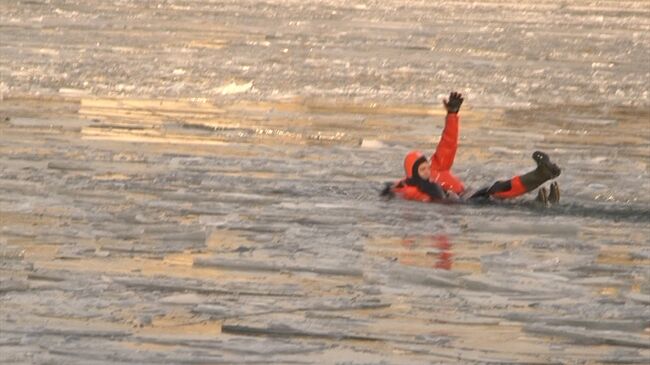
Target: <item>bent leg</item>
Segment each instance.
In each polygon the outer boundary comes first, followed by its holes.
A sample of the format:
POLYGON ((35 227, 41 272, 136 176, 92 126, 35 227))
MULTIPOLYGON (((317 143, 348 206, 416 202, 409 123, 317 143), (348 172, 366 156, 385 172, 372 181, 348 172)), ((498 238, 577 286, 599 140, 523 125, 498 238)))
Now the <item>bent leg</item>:
POLYGON ((534 190, 547 181, 557 177, 561 174, 561 169, 551 161, 548 155, 540 151, 535 151, 532 156, 538 166, 534 170, 522 175, 513 177, 512 179, 504 181, 499 181, 493 184, 484 194, 497 198, 503 199, 514 198, 534 190))
POLYGON ((498 181, 489 187, 482 188, 473 194, 469 199, 472 200, 493 197, 502 199, 518 197, 528 191, 523 185, 519 176, 517 176, 509 180, 498 181))
POLYGON ((518 197, 518 196, 522 195, 531 190, 524 185, 520 176, 516 176, 511 179, 506 181, 499 181, 492 185, 488 190, 488 194, 491 196, 502 199, 518 197))

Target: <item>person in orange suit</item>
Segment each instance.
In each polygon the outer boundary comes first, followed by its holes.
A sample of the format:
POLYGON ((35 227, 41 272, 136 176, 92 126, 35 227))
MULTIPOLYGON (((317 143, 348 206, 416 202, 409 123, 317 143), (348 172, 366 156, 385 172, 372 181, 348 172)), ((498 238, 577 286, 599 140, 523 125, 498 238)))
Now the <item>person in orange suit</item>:
MULTIPOLYGON (((561 172, 560 168, 552 162, 546 153, 539 151, 535 151, 532 156, 537 165, 535 169, 525 174, 516 176, 507 180, 498 181, 488 187, 481 189, 467 197, 465 186, 462 181, 451 172, 458 146, 459 124, 459 111, 464 99, 460 93, 452 92, 449 97, 443 101, 447 114, 442 135, 434 153, 429 161, 421 151, 409 151, 404 160, 405 177, 396 183, 387 184, 381 194, 384 198, 396 196, 409 200, 414 200, 426 202, 442 202, 496 198, 501 199, 515 198, 536 189, 544 183, 559 176, 561 172)), ((556 183, 551 188, 551 194, 555 194, 559 200, 559 190, 556 183)))

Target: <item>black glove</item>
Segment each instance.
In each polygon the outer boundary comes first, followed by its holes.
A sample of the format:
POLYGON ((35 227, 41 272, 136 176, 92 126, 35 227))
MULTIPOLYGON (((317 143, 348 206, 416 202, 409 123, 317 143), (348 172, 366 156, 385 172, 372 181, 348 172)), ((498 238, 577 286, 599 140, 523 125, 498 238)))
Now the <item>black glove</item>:
POLYGON ((464 100, 462 97, 462 94, 455 92, 451 92, 448 101, 447 99, 443 100, 443 103, 448 113, 458 113, 460 107, 464 100))
POLYGON ((388 200, 394 197, 394 193, 392 189, 393 187, 393 183, 385 183, 384 185, 384 189, 380 192, 380 196, 385 199, 388 200))

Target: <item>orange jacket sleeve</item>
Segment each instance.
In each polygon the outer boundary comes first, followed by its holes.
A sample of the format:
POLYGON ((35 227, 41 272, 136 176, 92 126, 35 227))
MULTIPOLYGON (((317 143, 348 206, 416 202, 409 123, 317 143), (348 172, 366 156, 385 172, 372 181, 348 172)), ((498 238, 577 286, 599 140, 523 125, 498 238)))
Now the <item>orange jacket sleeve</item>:
POLYGON ((459 118, 457 113, 448 113, 446 117, 445 126, 440 140, 434 153, 431 158, 431 171, 445 171, 450 170, 453 164, 457 150, 459 130, 459 118))
POLYGON ((402 180, 393 187, 393 192, 398 196, 403 199, 409 200, 413 200, 425 202, 431 202, 431 199, 428 194, 424 193, 414 186, 409 186, 404 184, 402 180))

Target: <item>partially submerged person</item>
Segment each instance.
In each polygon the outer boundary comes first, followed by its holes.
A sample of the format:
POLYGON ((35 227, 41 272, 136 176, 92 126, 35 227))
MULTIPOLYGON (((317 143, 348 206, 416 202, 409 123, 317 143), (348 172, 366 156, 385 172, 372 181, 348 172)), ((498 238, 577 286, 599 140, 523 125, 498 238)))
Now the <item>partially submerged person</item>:
MULTIPOLYGON (((548 155, 540 151, 533 152, 532 158, 536 163, 536 168, 528 173, 516 176, 510 179, 497 182, 472 194, 468 194, 462 181, 450 172, 455 158, 458 142, 459 120, 458 112, 464 100, 460 93, 452 92, 447 100, 442 101, 447 112, 444 130, 436 149, 429 162, 420 151, 412 151, 407 154, 404 160, 404 168, 406 177, 396 183, 387 185, 380 195, 387 197, 398 196, 405 199, 427 202, 452 202, 462 200, 506 199, 518 197, 537 188, 546 182, 559 176, 561 171, 557 165, 551 162, 548 155)), ((540 189, 537 200, 545 204, 558 202, 559 198, 559 188, 557 183, 552 183, 548 195, 545 188, 540 189)))

